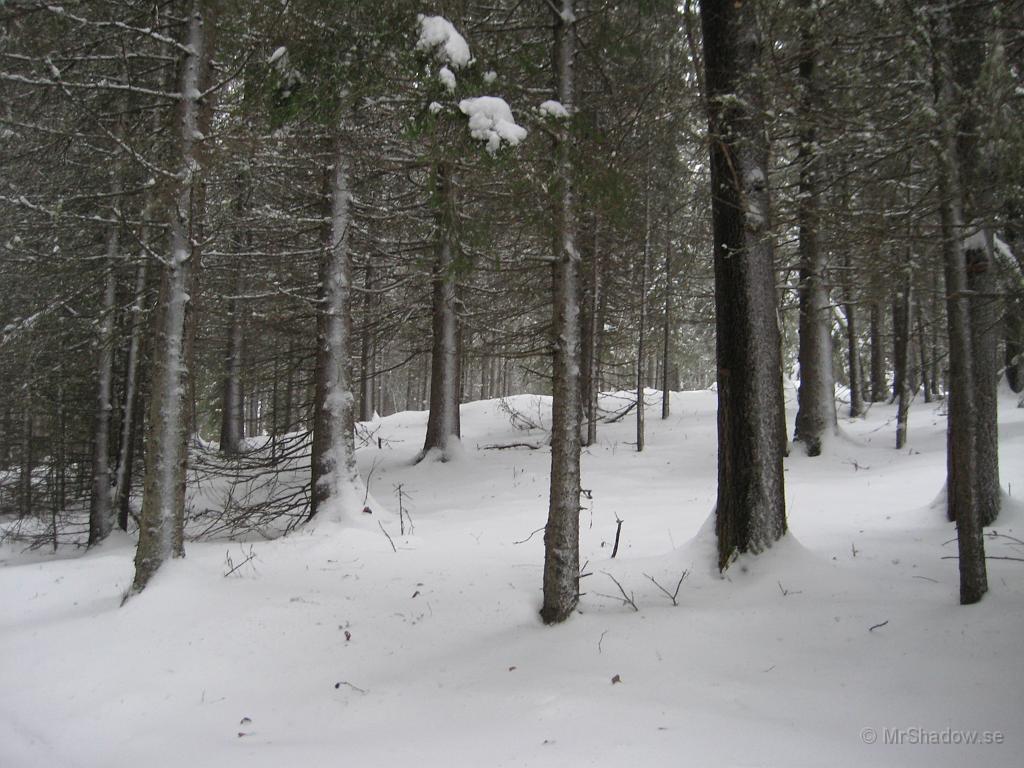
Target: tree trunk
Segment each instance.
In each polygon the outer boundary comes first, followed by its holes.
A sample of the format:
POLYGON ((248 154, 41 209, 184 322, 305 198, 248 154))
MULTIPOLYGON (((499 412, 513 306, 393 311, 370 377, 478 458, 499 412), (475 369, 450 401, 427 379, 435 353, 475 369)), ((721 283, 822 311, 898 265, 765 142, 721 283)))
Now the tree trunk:
POLYGON ((229 325, 227 347, 224 360, 225 368, 223 386, 220 443, 221 452, 226 456, 231 457, 239 455, 243 450, 244 427, 244 402, 242 385, 244 337, 243 318, 238 295, 242 293, 244 282, 244 274, 240 260, 235 262, 234 291, 236 296, 228 300, 228 321, 229 325))
POLYGON ((451 168, 440 162, 435 169, 435 182, 438 201, 437 222, 439 238, 436 248, 433 272, 432 331, 430 399, 426 439, 418 460, 422 460, 432 451, 438 451, 443 462, 451 458, 461 438, 460 403, 461 361, 459 351, 459 321, 457 311, 457 206, 456 190, 451 168))
POLYGON ((799 72, 802 93, 800 111, 801 126, 798 151, 799 179, 798 209, 800 270, 799 299, 799 352, 800 382, 797 395, 798 403, 794 439, 803 445, 808 456, 817 456, 827 435, 836 431, 835 385, 832 364, 831 309, 825 278, 827 263, 825 252, 819 246, 819 235, 820 161, 817 148, 815 122, 821 100, 816 81, 817 42, 810 0, 801 2, 801 46, 799 72))
POLYGON ((880 302, 876 299, 871 302, 869 318, 869 333, 871 352, 871 385, 870 392, 871 402, 882 402, 887 399, 886 390, 886 375, 884 357, 884 352, 882 344, 882 311, 880 302))
POLYGON ((360 405, 360 421, 367 422, 372 421, 375 409, 374 394, 374 385, 375 381, 373 368, 374 352, 374 343, 371 316, 371 311, 373 303, 369 290, 372 286, 374 277, 372 265, 367 264, 364 275, 364 286, 367 290, 363 300, 364 316, 361 341, 360 358, 362 375, 360 405))
POLYGON ((337 522, 362 510, 362 500, 356 491, 358 479, 355 457, 354 430, 354 397, 352 389, 351 358, 352 321, 351 316, 351 257, 348 246, 351 217, 351 199, 348 158, 340 135, 336 140, 333 166, 326 168, 324 204, 327 209, 323 235, 324 242, 319 273, 317 328, 317 353, 314 377, 314 409, 312 455, 311 459, 312 483, 310 519, 319 514, 337 522))
POLYGON ((903 276, 901 285, 893 304, 894 354, 894 394, 897 404, 896 449, 902 449, 907 442, 909 409, 913 394, 910 372, 911 365, 912 305, 911 280, 909 270, 903 276))
POLYGON ((665 259, 664 263, 665 283, 663 335, 662 364, 662 411, 661 418, 664 420, 669 418, 671 409, 670 402, 670 342, 672 283, 672 262, 671 239, 669 231, 666 225, 665 238, 665 259))
POLYGON ((113 507, 117 511, 119 528, 126 531, 127 525, 132 476, 137 418, 138 387, 143 324, 142 317, 145 307, 147 276, 147 265, 146 254, 142 254, 136 273, 136 280, 131 313, 131 329, 125 373, 120 436, 113 497, 113 507))
POLYGON ((184 500, 189 415, 185 398, 189 390, 190 350, 188 327, 192 284, 193 248, 190 237, 194 216, 194 195, 200 182, 198 149, 200 100, 204 85, 202 74, 210 57, 205 45, 204 1, 194 0, 188 19, 180 92, 180 170, 173 197, 175 208, 170 217, 170 255, 163 268, 156 342, 154 346, 154 370, 147 444, 145 485, 132 594, 140 592, 167 559, 183 556, 184 500))
MULTIPOLYGON (((114 363, 114 316, 116 304, 117 273, 120 245, 120 224, 112 224, 107 237, 107 262, 97 340, 97 395, 94 428, 92 475, 92 489, 90 505, 88 547, 92 547, 107 538, 113 528, 114 516, 111 492, 110 441, 114 363)), ((120 193, 120 178, 114 180, 114 201, 118 200, 120 193)))
POLYGON ((936 96, 937 136, 934 142, 938 167, 938 187, 946 286, 949 345, 950 388, 948 414, 947 473, 947 499, 949 518, 957 522, 961 605, 978 602, 988 589, 983 534, 976 493, 977 455, 975 445, 977 438, 977 419, 972 372, 974 367, 966 263, 962 242, 964 228, 956 135, 953 121, 954 99, 949 47, 950 27, 947 9, 934 0, 931 6, 934 17, 933 35, 934 56, 932 76, 936 96))
POLYGON ((649 183, 649 178, 647 184, 645 207, 645 232, 640 274, 639 297, 640 302, 639 313, 636 371, 636 446, 637 452, 643 452, 645 445, 645 386, 644 367, 646 362, 645 357, 645 333, 647 321, 647 291, 648 273, 651 233, 651 209, 649 183))
POLYGON ((738 552, 760 553, 786 533, 783 472, 785 433, 779 429, 778 417, 783 407, 780 339, 776 305, 773 252, 769 222, 770 202, 767 184, 768 150, 763 119, 762 96, 753 74, 760 69, 762 47, 751 3, 736 4, 731 0, 704 0, 701 7, 708 102, 711 157, 718 382, 718 490, 716 526, 720 570, 726 568, 738 552))
MULTIPOLYGON (((572 184, 573 170, 569 128, 563 124, 557 128, 553 138, 554 172, 552 176, 553 252, 552 276, 553 322, 551 465, 548 520, 545 529, 545 558, 541 618, 547 624, 562 622, 571 614, 578 602, 579 590, 580 437, 580 363, 578 279, 579 255, 576 244, 576 220, 572 184)), ((574 101, 573 69, 576 41, 576 22, 573 0, 561 0, 561 12, 553 12, 554 30, 554 56, 553 67, 556 97, 571 115, 574 101)))
POLYGON ((852 289, 851 260, 848 254, 845 260, 843 295, 845 303, 843 308, 846 319, 848 364, 850 385, 850 418, 857 418, 865 414, 863 373, 859 351, 859 322, 856 304, 852 289))

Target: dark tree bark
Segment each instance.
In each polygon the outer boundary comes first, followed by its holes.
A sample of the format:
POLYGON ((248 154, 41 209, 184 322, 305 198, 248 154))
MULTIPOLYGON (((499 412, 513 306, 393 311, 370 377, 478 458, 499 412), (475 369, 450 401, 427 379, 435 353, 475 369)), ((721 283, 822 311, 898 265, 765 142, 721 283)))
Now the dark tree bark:
POLYGON ((897 403, 896 449, 901 449, 906 443, 908 435, 908 422, 910 403, 913 395, 910 371, 911 365, 912 299, 910 275, 908 271, 903 277, 893 304, 894 354, 894 397, 897 403))
POLYGON ((811 2, 804 0, 801 4, 801 42, 799 74, 802 91, 800 103, 800 131, 798 151, 799 178, 798 207, 800 271, 799 296, 799 352, 800 382, 798 390, 798 409, 795 426, 795 441, 801 443, 809 456, 819 456, 823 439, 837 429, 832 361, 831 308, 825 280, 827 265, 826 253, 819 246, 820 162, 815 123, 822 101, 816 77, 817 35, 811 2))
MULTIPOLYGON (((545 530, 545 558, 541 617, 545 624, 559 623, 568 618, 577 605, 579 596, 580 439, 581 416, 579 379, 580 375, 579 305, 578 272, 580 259, 576 244, 576 216, 572 185, 571 135, 563 122, 553 134, 554 169, 551 186, 553 225, 553 262, 552 267, 553 325, 551 468, 548 518, 545 530)), ((573 69, 576 41, 576 21, 573 0, 561 0, 559 12, 552 6, 554 29, 554 54, 553 67, 556 97, 571 115, 574 101, 573 69)))
POLYGON ((672 302, 672 254, 670 234, 666 228, 665 237, 665 258, 664 262, 665 286, 663 313, 662 385, 662 409, 661 418, 664 420, 669 418, 671 410, 670 399, 670 335, 672 302))
POLYGON ((850 418, 857 418, 865 414, 864 401, 864 390, 863 371, 859 351, 859 318, 858 309, 852 289, 853 280, 851 274, 851 258, 847 255, 845 265, 842 294, 844 299, 843 309, 846 319, 848 368, 850 384, 850 418))
POLYGON ((974 368, 966 260, 963 247, 964 222, 956 130, 953 115, 955 107, 949 45, 951 30, 948 7, 934 0, 931 5, 933 58, 932 73, 938 126, 934 143, 938 174, 938 187, 946 286, 949 347, 950 388, 948 416, 947 471, 947 504, 950 518, 956 521, 958 536, 961 604, 977 603, 988 589, 983 534, 976 491, 977 459, 977 412, 972 372, 974 368))
POLYGON ((440 162, 435 169, 435 189, 438 201, 437 220, 438 235, 433 272, 432 325, 432 343, 429 411, 425 443, 419 458, 423 459, 433 450, 439 451, 442 460, 449 460, 461 437, 460 410, 461 362, 459 336, 460 332, 457 305, 457 200, 452 168, 440 162))
MULTIPOLYGON (((244 333, 243 321, 239 298, 233 296, 228 303, 228 336, 224 362, 225 366, 222 395, 222 406, 220 440, 220 449, 225 456, 236 456, 241 453, 244 435, 244 402, 242 388, 244 333)), ((243 284, 244 275, 240 262, 235 267, 234 292, 240 295, 243 284)))
POLYGON ((648 178, 648 189, 646 194, 645 215, 645 233, 642 257, 640 268, 638 336, 637 349, 637 358, 635 371, 636 393, 636 446, 637 452, 642 452, 645 447, 645 383, 644 379, 645 353, 645 336, 647 320, 647 292, 648 270, 651 235, 651 212, 649 182, 648 178))
POLYGON ((760 553, 786 533, 783 473, 785 434, 777 420, 782 411, 781 359, 772 246, 769 223, 770 203, 767 182, 768 149, 763 120, 763 100, 754 74, 761 66, 762 44, 751 4, 722 0, 705 0, 701 6, 711 154, 713 235, 714 239, 718 382, 718 491, 716 527, 720 569, 726 568, 737 553, 760 553))
POLYGON ((870 303, 869 324, 869 329, 871 373, 871 381, 870 394, 871 402, 882 402, 887 399, 886 388, 887 390, 884 354, 882 343, 882 311, 880 302, 876 299, 870 303))

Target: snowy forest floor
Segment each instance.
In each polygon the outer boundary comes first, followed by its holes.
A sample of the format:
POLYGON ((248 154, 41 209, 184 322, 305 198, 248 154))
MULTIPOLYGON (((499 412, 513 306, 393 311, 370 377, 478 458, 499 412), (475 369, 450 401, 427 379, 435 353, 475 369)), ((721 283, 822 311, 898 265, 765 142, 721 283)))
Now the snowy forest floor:
MULTIPOLYGON (((652 397, 645 453, 635 454, 632 419, 601 427, 598 444, 584 451, 583 486, 591 492, 581 516, 581 555, 588 562, 579 612, 561 627, 543 627, 538 619, 549 455, 547 448, 483 449, 496 443, 541 442, 542 432, 515 429, 497 400, 463 405, 464 454, 452 463, 410 463, 422 443, 426 413, 400 413, 373 424, 385 446, 360 449, 359 464, 375 497, 388 506, 353 528, 322 524, 275 541, 191 543, 185 559, 168 564, 143 594, 120 606, 132 576, 133 541, 120 535, 94 551, 45 555, 0 548, 0 765, 5 768, 95 766, 624 766, 1018 766, 1024 759, 1024 561, 989 560, 990 593, 977 606, 959 607, 954 525, 946 522, 941 496, 945 473, 945 418, 942 404, 913 405, 908 450, 894 451, 894 408, 876 404, 864 420, 841 420, 842 433, 818 459, 793 454, 785 463, 790 535, 769 553, 739 561, 721 578, 715 569, 710 519, 716 484, 715 394, 694 392, 673 394, 671 419, 661 421, 652 397), (395 488, 399 483, 416 531, 400 536, 395 488), (1002 740, 988 745, 920 745, 920 741, 1002 740), (672 592, 684 570, 676 607, 648 576, 672 592), (619 554, 610 559, 618 515, 623 521, 619 554), (613 577, 635 601, 638 611, 623 603, 613 577)), ((1024 412, 1008 394, 1001 399, 1000 433, 1004 510, 985 538, 989 556, 1024 557, 1024 412)), ((548 399, 521 395, 510 402, 535 420, 548 418, 548 399)))

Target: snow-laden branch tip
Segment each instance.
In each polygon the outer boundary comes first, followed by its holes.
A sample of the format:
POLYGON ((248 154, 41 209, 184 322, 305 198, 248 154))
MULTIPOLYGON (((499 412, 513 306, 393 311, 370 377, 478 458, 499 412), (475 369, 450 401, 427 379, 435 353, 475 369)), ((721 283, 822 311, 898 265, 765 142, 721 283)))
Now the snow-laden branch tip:
POLYGON ((487 142, 487 151, 492 154, 496 153, 503 140, 513 147, 527 137, 527 131, 516 123, 509 106, 501 97, 483 96, 461 100, 458 107, 468 117, 471 136, 476 139, 487 142))
POLYGON ((537 107, 538 112, 543 116, 558 119, 567 119, 569 116, 569 112, 561 102, 554 100, 546 100, 537 107))
POLYGON ((428 16, 421 14, 416 17, 420 28, 420 35, 416 45, 416 50, 425 51, 436 50, 437 58, 449 64, 456 69, 466 66, 472 61, 469 47, 464 37, 457 31, 452 23, 442 16, 428 16))
POLYGON ((447 66, 442 66, 438 72, 438 78, 449 92, 455 93, 456 85, 456 78, 451 69, 447 66))

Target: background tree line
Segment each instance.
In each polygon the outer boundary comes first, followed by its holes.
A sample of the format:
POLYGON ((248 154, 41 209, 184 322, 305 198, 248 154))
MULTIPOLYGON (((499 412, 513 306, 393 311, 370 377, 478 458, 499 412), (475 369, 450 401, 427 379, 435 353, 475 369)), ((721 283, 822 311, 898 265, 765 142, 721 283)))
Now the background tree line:
MULTIPOLYGON (((950 511, 987 524, 999 511, 995 394, 999 376, 1021 389, 1024 34, 1020 2, 895 3, 866 14, 864 3, 675 2, 377 2, 191 0, 48 3, 16 0, 0 8, 0 227, 3 423, 0 439, 0 505, 52 541, 101 541, 115 524, 156 535, 139 567, 182 551, 188 530, 184 500, 185 466, 239 474, 307 462, 307 481, 223 523, 221 532, 274 521, 279 531, 335 504, 356 489, 354 424, 406 408, 430 410, 422 460, 456 456, 459 402, 531 391, 554 395, 552 516, 565 522, 579 505, 579 447, 597 440, 602 419, 636 418, 638 451, 643 449, 643 391, 717 386, 730 421, 720 442, 720 561, 769 544, 785 530, 780 464, 789 445, 816 455, 844 417, 886 399, 900 402, 894 446, 905 444, 912 400, 950 397, 950 511), (527 137, 492 150, 471 134, 461 100, 486 95, 503 97, 527 137), (430 39, 420 14, 443 16, 469 45, 469 60, 430 39), (782 425, 782 378, 799 380, 796 432, 782 425), (728 474, 766 451, 762 477, 728 474), (620 411, 601 411, 597 392, 622 390, 620 411), (732 505, 759 520, 728 521, 732 505), (566 117, 539 107, 551 99, 565 107, 566 117)), ((563 619, 574 603, 578 562, 548 574, 560 591, 545 617, 563 619)), ((567 547, 575 534, 550 523, 567 547)))

